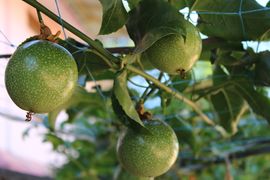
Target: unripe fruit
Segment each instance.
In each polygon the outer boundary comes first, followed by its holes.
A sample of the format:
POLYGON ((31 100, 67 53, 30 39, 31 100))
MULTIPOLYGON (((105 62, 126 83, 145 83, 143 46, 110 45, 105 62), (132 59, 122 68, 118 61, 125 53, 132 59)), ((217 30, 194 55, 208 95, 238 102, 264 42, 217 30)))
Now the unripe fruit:
POLYGON ((164 122, 157 120, 148 120, 143 122, 148 131, 136 131, 132 129, 128 129, 122 133, 118 140, 117 147, 117 155, 120 162, 124 169, 129 172, 137 176, 142 177, 155 177, 160 175, 164 173, 169 170, 174 163, 176 161, 179 149, 179 146, 177 138, 174 132, 171 127, 164 122))
POLYGON ((66 49, 59 45, 48 41, 38 40, 27 42, 19 46, 10 59, 6 68, 5 75, 5 83, 9 95, 15 104, 26 111, 38 113, 45 113, 50 112, 69 99, 71 96, 75 87, 78 76, 77 66, 71 54, 66 49))
POLYGON ((113 180, 154 180, 154 178, 150 177, 139 177, 132 174, 126 171, 123 168, 119 167, 118 167, 115 172, 113 180))
POLYGON ((174 34, 166 36, 160 39, 144 52, 152 65, 161 71, 166 72, 170 74, 181 74, 186 72, 190 70, 196 61, 199 59, 202 48, 202 42, 198 31, 196 27, 189 22, 185 20, 183 28, 186 32, 186 38, 179 35, 174 34))

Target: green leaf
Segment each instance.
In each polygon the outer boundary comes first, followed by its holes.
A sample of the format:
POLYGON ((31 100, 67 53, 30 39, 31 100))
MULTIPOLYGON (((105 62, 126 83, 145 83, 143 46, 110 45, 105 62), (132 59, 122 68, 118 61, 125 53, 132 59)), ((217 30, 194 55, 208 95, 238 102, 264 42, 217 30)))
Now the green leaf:
POLYGON ((56 129, 55 128, 55 122, 60 112, 65 109, 69 108, 73 106, 77 106, 80 103, 85 103, 89 106, 92 105, 100 107, 102 107, 101 98, 95 94, 88 93, 84 88, 80 86, 76 86, 76 87, 71 98, 63 104, 53 111, 49 113, 48 114, 49 128, 52 130, 56 129))
POLYGON ((182 9, 186 7, 192 7, 193 3, 194 5, 195 0, 169 0, 169 1, 172 5, 178 9, 182 9))
POLYGON ((59 44, 67 49, 73 56, 77 64, 79 73, 81 75, 89 75, 90 71, 94 76, 99 75, 110 68, 104 61, 100 55, 95 50, 90 47, 71 38, 67 38, 69 39, 63 40, 59 39, 59 44))
MULTIPOLYGON (((238 92, 233 86, 225 86, 217 91, 217 92, 210 95, 210 101, 211 101, 219 120, 219 124, 228 132, 234 135, 237 131, 237 126, 241 116, 242 116, 243 112, 244 112, 245 104, 244 100, 238 92)), ((228 76, 218 65, 214 71, 213 78, 214 86, 217 86, 221 84, 225 81, 229 81, 228 76), (219 78, 215 79, 216 76, 222 78, 219 78)))
POLYGON ((265 86, 270 86, 270 52, 268 51, 264 51, 259 54, 259 58, 257 62, 256 61, 255 69, 254 82, 256 85, 265 86))
POLYGON ((242 59, 244 56, 246 52, 244 51, 228 51, 219 49, 218 51, 217 49, 216 58, 216 64, 228 66, 236 66, 240 64, 242 59))
POLYGON ((222 90, 216 94, 211 95, 210 98, 214 108, 218 116, 219 120, 219 124, 228 132, 234 135, 237 131, 237 126, 239 122, 240 118, 244 111, 243 108, 245 107, 243 98, 232 88, 228 88, 222 90))
POLYGON ((157 40, 170 34, 177 34, 181 36, 185 37, 186 33, 183 27, 184 27, 185 20, 183 16, 172 6, 168 3, 163 0, 148 0, 144 1, 141 1, 138 6, 129 13, 130 17, 127 26, 128 32, 130 36, 133 40, 135 42, 136 46, 135 52, 140 53, 144 51, 156 42, 157 40))
POLYGON ((134 124, 134 122, 142 126, 144 126, 138 114, 132 101, 128 92, 127 85, 127 72, 125 71, 123 71, 118 74, 117 75, 114 81, 113 95, 112 98, 114 109, 117 112, 115 112, 122 120, 127 121, 125 120, 129 121, 127 123, 125 122, 125 124, 134 124), (122 114, 118 114, 120 112, 122 114))
POLYGON ((264 94, 260 93, 261 92, 256 91, 252 83, 247 79, 237 79, 234 84, 235 88, 240 92, 243 98, 247 101, 249 105, 256 114, 261 116, 267 120, 270 124, 270 115, 269 111, 270 107, 270 101, 269 97, 264 94))
POLYGON ((182 29, 178 29, 178 30, 174 28, 164 26, 162 27, 157 27, 154 29, 149 30, 143 37, 137 45, 137 46, 134 52, 136 53, 140 53, 144 51, 153 45, 155 42, 164 37, 173 34, 179 34, 184 36, 182 29))
POLYGON ((243 1, 237 0, 226 0, 228 1, 220 0, 211 1, 207 0, 201 1, 196 1, 192 9, 198 12, 199 16, 198 26, 201 32, 206 35, 209 36, 217 37, 235 41, 250 40, 256 40, 260 39, 262 35, 268 38, 265 34, 270 28, 270 10, 256 11, 256 10, 265 8, 253 0, 247 0, 243 1), (243 2, 242 7, 242 16, 239 15, 240 6, 240 2, 243 2), (243 21, 241 21, 241 16, 242 18, 243 21))
POLYGON ((102 22, 101 28, 99 33, 100 35, 109 34, 116 31, 122 27, 126 22, 128 18, 128 15, 121 0, 99 0, 102 5, 103 9, 103 13, 102 22))
POLYGON ((268 1, 268 4, 267 2, 266 7, 270 7, 270 1, 268 1))
POLYGON ((70 38, 64 39, 66 40, 58 39, 58 44, 62 46, 68 50, 69 52, 73 54, 75 52, 84 48, 87 48, 86 45, 79 42, 74 39, 69 37, 70 38))
POLYGON ((203 47, 201 55, 199 59, 202 60, 210 60, 212 53, 213 55, 213 50, 220 49, 220 50, 231 51, 235 51, 244 52, 243 44, 241 42, 237 42, 229 41, 223 39, 210 37, 210 38, 205 39, 202 41, 203 45, 202 47, 203 47))
POLYGON ((129 5, 130 9, 132 9, 136 8, 139 3, 141 0, 127 0, 127 1, 129 5))
POLYGON ((94 50, 86 49, 72 53, 77 63, 79 74, 84 74, 88 75, 90 71, 93 75, 95 75, 100 74, 101 72, 109 69, 110 67, 103 61, 101 57, 96 54, 94 50))

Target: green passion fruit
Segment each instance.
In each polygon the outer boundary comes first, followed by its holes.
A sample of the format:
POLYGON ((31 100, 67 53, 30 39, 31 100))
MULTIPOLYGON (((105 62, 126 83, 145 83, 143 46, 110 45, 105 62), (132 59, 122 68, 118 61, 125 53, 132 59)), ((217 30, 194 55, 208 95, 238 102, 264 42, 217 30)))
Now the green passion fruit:
POLYGON ((148 131, 137 130, 131 129, 126 129, 120 136, 118 140, 117 147, 117 155, 121 165, 127 171, 137 176, 142 177, 155 177, 160 175, 164 173, 169 170, 174 163, 176 161, 179 149, 179 144, 176 136, 173 130, 169 125, 162 121, 158 120, 145 120, 144 124, 148 131))
POLYGON ((114 175, 114 176, 113 180, 154 180, 154 178, 152 177, 139 177, 132 174, 124 170, 123 168, 119 167, 118 167, 115 172, 114 175))
POLYGON ((175 75, 184 73, 190 70, 194 64, 199 58, 201 53, 202 47, 202 42, 200 37, 199 32, 196 27, 187 20, 183 19, 184 23, 183 28, 186 32, 186 37, 175 34, 168 35, 160 39, 147 49, 144 53, 149 61, 153 66, 161 71, 171 74, 175 75))
POLYGON ((66 49, 59 45, 48 41, 40 40, 36 40, 24 43, 19 46, 10 59, 7 65, 5 73, 5 83, 8 94, 16 105, 22 109, 30 112, 39 113, 46 113, 52 111, 70 98, 75 88, 78 76, 77 66, 75 61, 70 53, 66 49))

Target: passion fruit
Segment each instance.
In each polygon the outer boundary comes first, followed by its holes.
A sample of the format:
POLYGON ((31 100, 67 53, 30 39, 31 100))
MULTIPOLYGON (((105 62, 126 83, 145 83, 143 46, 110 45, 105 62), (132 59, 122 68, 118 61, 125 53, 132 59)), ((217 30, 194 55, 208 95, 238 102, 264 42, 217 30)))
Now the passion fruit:
POLYGON ((155 177, 160 175, 164 173, 169 170, 174 163, 176 161, 179 149, 179 146, 177 138, 173 130, 169 125, 162 121, 158 120, 147 120, 143 122, 147 130, 148 131, 142 130, 126 129, 121 135, 118 140, 117 147, 117 155, 120 162, 123 168, 127 171, 134 175, 141 177, 155 177))
POLYGON ((117 167, 116 171, 115 171, 113 180, 154 180, 154 178, 150 177, 139 177, 132 174, 126 171, 122 168, 120 167, 121 166, 117 167))
POLYGON ((185 37, 175 34, 168 35, 160 39, 147 49, 144 53, 151 64, 156 68, 163 72, 171 74, 181 74, 186 72, 190 70, 195 63, 199 58, 201 53, 202 47, 202 42, 200 37, 199 32, 196 27, 187 20, 183 19, 184 23, 182 28, 187 32, 185 37))
POLYGON ((19 46, 12 56, 7 65, 5 73, 5 81, 7 92, 15 104, 22 109, 30 112, 39 113, 47 113, 53 110, 62 104, 70 98, 75 87, 78 76, 77 66, 75 61, 70 53, 66 49, 59 45, 48 41, 40 40, 33 40, 35 41, 26 42, 19 46))

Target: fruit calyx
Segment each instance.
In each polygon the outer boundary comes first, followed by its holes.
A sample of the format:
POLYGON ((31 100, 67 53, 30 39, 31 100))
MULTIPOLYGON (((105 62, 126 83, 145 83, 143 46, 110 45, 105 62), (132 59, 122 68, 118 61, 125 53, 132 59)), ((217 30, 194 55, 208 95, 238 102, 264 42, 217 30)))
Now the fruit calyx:
POLYGON ((46 26, 42 20, 40 23, 40 33, 41 34, 37 35, 27 38, 23 43, 22 41, 21 45, 27 42, 29 42, 35 40, 44 40, 49 41, 55 43, 59 42, 58 41, 58 38, 61 32, 62 31, 57 31, 56 34, 52 34, 52 32, 50 28, 47 25, 46 26))
POLYGON ((25 121, 29 122, 30 121, 32 120, 32 115, 36 114, 35 113, 30 111, 28 111, 26 115, 26 117, 25 121))
POLYGON ((185 79, 186 77, 186 73, 185 69, 178 69, 177 71, 182 79, 185 79))
POLYGON ((47 40, 53 42, 57 42, 57 40, 61 32, 59 31, 56 32, 56 34, 52 34, 52 33, 49 27, 47 26, 42 22, 40 24, 40 35, 38 35, 38 39, 41 40, 47 40))
POLYGON ((143 101, 139 101, 136 105, 136 110, 139 115, 140 119, 143 120, 150 120, 152 119, 152 115, 149 111, 145 111, 143 101))

